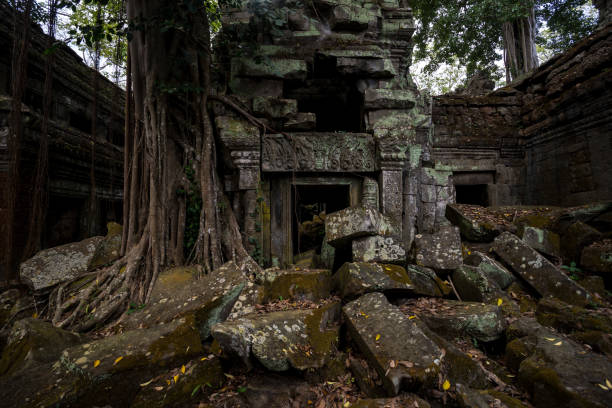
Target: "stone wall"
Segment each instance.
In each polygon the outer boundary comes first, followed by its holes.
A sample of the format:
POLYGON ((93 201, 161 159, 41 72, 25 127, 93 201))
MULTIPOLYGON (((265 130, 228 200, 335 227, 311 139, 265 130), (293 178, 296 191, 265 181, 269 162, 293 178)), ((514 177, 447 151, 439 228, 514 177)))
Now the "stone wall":
POLYGON ((488 205, 531 204, 572 205, 595 201, 612 199, 612 185, 609 181, 612 165, 609 159, 612 155, 612 77, 608 68, 612 65, 612 26, 608 25, 588 38, 584 39, 567 52, 552 59, 521 81, 483 96, 449 95, 434 97, 433 104, 434 135, 433 140, 435 161, 450 168, 453 172, 455 185, 487 185, 488 205))
MULTIPOLYGON (((55 64, 53 82, 53 96, 49 127, 49 206, 43 236, 39 238, 42 246, 53 246, 81 239, 88 236, 105 233, 106 220, 120 220, 123 176, 123 117, 124 91, 114 85, 107 79, 84 64, 79 56, 68 47, 60 43, 54 53, 55 64), (96 141, 91 137, 94 87, 93 78, 97 78, 99 88, 96 119, 96 141), (95 153, 95 205, 90 205, 91 188, 90 177, 92 148, 95 153)), ((32 180, 36 165, 42 118, 42 105, 45 74, 45 52, 48 38, 38 26, 33 24, 31 28, 31 44, 29 48, 26 89, 22 109, 24 137, 21 142, 20 185, 15 230, 16 247, 14 255, 19 258, 21 249, 26 240, 27 220, 30 214, 32 180)), ((6 229, 6 198, 8 171, 7 140, 12 103, 11 96, 11 71, 13 43, 13 12, 6 4, 2 3, 0 7, 0 49, 5 50, 0 55, 0 224, 6 229)))

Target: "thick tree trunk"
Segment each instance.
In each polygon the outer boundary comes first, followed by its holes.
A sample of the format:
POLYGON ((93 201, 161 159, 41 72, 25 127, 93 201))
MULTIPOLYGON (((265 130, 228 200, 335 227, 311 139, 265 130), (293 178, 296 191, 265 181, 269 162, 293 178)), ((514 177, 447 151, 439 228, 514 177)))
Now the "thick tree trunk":
POLYGON ((537 33, 534 8, 532 8, 528 16, 511 22, 503 22, 504 60, 506 71, 506 81, 508 83, 529 72, 538 66, 538 60, 535 41, 537 33))

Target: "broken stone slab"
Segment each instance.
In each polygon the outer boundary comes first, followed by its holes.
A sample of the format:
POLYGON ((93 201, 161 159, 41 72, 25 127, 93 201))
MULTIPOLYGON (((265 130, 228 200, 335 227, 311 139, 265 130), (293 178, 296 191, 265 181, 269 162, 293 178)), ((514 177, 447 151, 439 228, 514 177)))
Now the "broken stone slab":
POLYGON ((597 273, 604 274, 608 274, 612 273, 612 239, 607 239, 609 240, 598 241, 583 249, 581 254, 580 265, 585 269, 597 273))
POLYGON ((338 339, 339 327, 334 325, 339 315, 340 307, 339 303, 328 303, 317 309, 284 311, 261 314, 253 314, 219 324, 213 327, 212 334, 225 353, 239 358, 248 368, 252 367, 251 356, 261 363, 267 369, 273 371, 287 371, 292 367, 299 370, 323 367, 336 348, 338 339))
POLYGON ((384 295, 380 293, 369 293, 343 306, 343 311, 351 338, 368 361, 382 379, 384 387, 391 396, 397 395, 402 390, 410 390, 435 385, 441 365, 442 351, 432 340, 425 335, 421 329, 395 306, 388 302, 384 295))
POLYGON ((328 243, 337 249, 348 246, 352 240, 366 236, 391 236, 396 234, 397 228, 393 226, 393 221, 376 210, 371 208, 361 207, 350 207, 327 215, 325 222, 325 228, 328 243))
POLYGON ((362 399, 358 400, 350 406, 353 408, 384 408, 396 406, 401 407, 430 408, 430 404, 418 396, 411 394, 402 394, 395 398, 362 399))
POLYGON ((498 262, 483 253, 478 251, 473 251, 464 260, 464 264, 476 267, 489 279, 498 284, 501 289, 505 289, 513 283, 517 279, 507 269, 498 262))
POLYGON ((248 280, 244 272, 232 261, 199 279, 197 278, 198 272, 195 267, 179 267, 170 269, 161 273, 155 285, 149 303, 140 310, 135 311, 126 317, 121 326, 128 330, 151 327, 169 322, 180 316, 191 315, 200 332, 203 340, 209 336, 211 327, 215 324, 224 321, 229 315, 234 305, 241 298, 246 299, 245 294, 249 289, 253 289, 255 285, 248 280))
POLYGON ((279 98, 258 96, 258 97, 253 98, 253 111, 256 115, 274 119, 282 118, 297 114, 297 100, 293 99, 283 99, 279 98))
POLYGON ((464 206, 460 204, 447 204, 445 215, 450 222, 459 227, 461 234, 466 240, 476 242, 490 242, 501 232, 497 225, 490 222, 480 221, 473 216, 469 210, 473 210, 473 206, 464 206))
POLYGON ((196 357, 201 357, 202 347, 198 330, 186 319, 181 319, 148 329, 131 331, 74 346, 64 350, 58 360, 18 371, 10 376, 0 378, 0 398, 6 406, 25 407, 56 406, 129 406, 140 388, 139 384, 147 382, 165 370, 178 366, 196 357), (122 393, 98 392, 98 390, 120 389, 122 393))
POLYGON ((396 263, 401 264, 405 263, 406 259, 406 253, 401 242, 396 241, 393 237, 371 236, 356 239, 352 241, 352 251, 353 261, 358 262, 396 263))
POLYGON ((335 30, 362 31, 368 28, 369 23, 373 19, 375 20, 376 16, 367 9, 353 5, 338 5, 332 9, 329 23, 330 23, 332 29, 335 30))
POLYGON ((397 74, 392 62, 391 59, 383 58, 362 58, 340 57, 336 59, 336 69, 340 75, 363 77, 377 79, 390 78, 394 78, 397 74))
POLYGON ((413 292, 416 294, 425 296, 438 297, 445 296, 451 293, 452 289, 448 282, 442 281, 432 269, 416 265, 406 265, 406 271, 411 281, 415 287, 413 292))
POLYGON ((452 273, 452 277, 453 283, 461 299, 466 301, 490 303, 496 301, 503 296, 503 292, 496 282, 489 278, 480 268, 467 265, 462 265, 452 273))
POLYGON ((387 396, 387 393, 382 385, 382 380, 376 371, 370 367, 367 361, 363 358, 355 356, 349 356, 349 362, 350 370, 361 392, 369 398, 383 398, 387 396))
POLYGON ((229 116, 221 116, 215 116, 215 125, 219 133, 220 139, 225 148, 230 149, 249 148, 258 144, 260 139, 259 129, 245 120, 239 119, 229 116))
POLYGON ((432 268, 436 270, 452 270, 458 268, 463 262, 460 233, 458 228, 453 226, 441 226, 438 231, 432 234, 417 234, 415 237, 416 261, 416 265, 432 268))
POLYGON ((543 254, 555 257, 561 257, 561 244, 559 235, 551 231, 532 227, 525 227, 523 233, 522 240, 529 246, 543 254))
POLYGON ((307 65, 304 60, 292 59, 280 59, 264 58, 257 60, 250 58, 243 58, 237 57, 232 59, 231 63, 232 71, 232 78, 241 76, 245 77, 271 79, 305 79, 307 74, 307 65))
POLYGON ((346 263, 335 273, 336 286, 342 298, 347 298, 351 299, 366 293, 381 291, 391 291, 401 293, 414 293, 415 286, 403 267, 396 265, 386 265, 362 262, 354 262, 352 263, 346 263))
POLYGON ((49 289, 56 285, 76 278, 88 271, 88 267, 94 256, 98 247, 104 239, 104 237, 98 236, 81 241, 47 249, 39 252, 33 257, 22 263, 20 267, 20 276, 21 282, 25 283, 31 290, 38 291, 49 289))
POLYGON ((506 348, 506 359, 509 366, 518 371, 518 382, 530 395, 530 402, 535 406, 575 407, 573 406, 606 407, 612 406, 612 393, 607 389, 606 380, 612 376, 612 362, 607 357, 597 354, 552 330, 541 325, 533 318, 522 318, 509 325, 507 332, 509 342, 506 348))
POLYGON ((316 301, 330 297, 332 285, 331 271, 323 269, 303 269, 274 270, 274 272, 268 273, 264 282, 264 302, 287 299, 316 301))
POLYGON ((409 90, 374 89, 366 89, 364 95, 364 108, 369 110, 384 109, 412 109, 416 104, 416 96, 414 92, 409 90))
POLYGON ((496 238, 493 247, 494 252, 543 297, 556 297, 565 302, 581 306, 588 304, 592 298, 587 291, 572 280, 559 269, 513 234, 505 232, 496 238))
POLYGON ((122 241, 122 233, 123 229, 121 225, 114 222, 109 222, 107 225, 107 234, 97 247, 93 257, 88 265, 88 269, 91 270, 111 263, 119 258, 122 241))
POLYGON ((65 349, 86 341, 82 335, 71 332, 55 327, 49 322, 33 318, 27 318, 16 321, 11 328, 6 339, 6 344, 0 359, 0 376, 6 376, 24 368, 55 361, 65 349))
POLYGON ((429 328, 447 339, 451 340, 458 337, 463 337, 467 336, 483 342, 489 342, 499 339, 504 333, 506 326, 505 320, 500 307, 496 305, 489 305, 481 303, 438 299, 434 302, 431 302, 432 308, 414 308, 413 313, 421 319, 429 328))

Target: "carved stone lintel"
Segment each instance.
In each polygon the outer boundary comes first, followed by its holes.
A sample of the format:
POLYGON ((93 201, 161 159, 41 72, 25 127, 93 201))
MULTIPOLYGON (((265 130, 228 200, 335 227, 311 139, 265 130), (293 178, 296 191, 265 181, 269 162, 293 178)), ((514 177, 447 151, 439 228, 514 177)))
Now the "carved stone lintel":
POLYGON ((260 151, 231 151, 231 157, 234 165, 238 170, 238 179, 237 184, 238 190, 256 190, 260 179, 260 151))
POLYGON ((339 133, 302 133, 300 134, 288 134, 289 138, 282 135, 268 135, 264 137, 262 159, 262 169, 267 172, 310 171, 343 172, 372 172, 376 170, 375 144, 371 135, 367 134, 339 133))

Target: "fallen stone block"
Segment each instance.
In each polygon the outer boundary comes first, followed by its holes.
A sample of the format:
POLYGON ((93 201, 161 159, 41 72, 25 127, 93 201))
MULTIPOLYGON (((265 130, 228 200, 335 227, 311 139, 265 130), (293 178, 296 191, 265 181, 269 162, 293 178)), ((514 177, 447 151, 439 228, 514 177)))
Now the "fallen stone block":
POLYGON ((490 257, 478 251, 473 251, 468 257, 464 259, 464 264, 476 267, 489 279, 498 284, 501 289, 505 289, 513 283, 516 279, 504 266, 490 257))
POLYGON ((419 234, 415 236, 416 262, 417 265, 432 268, 436 270, 452 270, 458 268, 463 262, 461 247, 461 240, 458 228, 451 226, 442 226, 436 233, 430 234, 419 234))
POLYGON ((331 271, 322 269, 316 270, 302 269, 298 270, 292 269, 288 270, 277 270, 267 274, 266 279, 263 284, 264 288, 264 302, 287 299, 316 301, 330 297, 332 285, 331 271))
POLYGON ((327 215, 325 222, 325 228, 327 237, 327 241, 332 247, 339 248, 349 245, 352 240, 362 237, 379 235, 382 236, 390 236, 396 233, 397 230, 390 219, 374 209, 362 207, 350 207, 343 210, 333 213, 327 215))
POLYGON ((464 302, 449 300, 437 299, 427 304, 432 305, 430 308, 414 308, 413 313, 417 316, 432 330, 449 340, 459 337, 465 336, 476 339, 483 342, 489 342, 499 339, 504 333, 506 327, 505 320, 500 307, 496 305, 490 305, 472 302, 464 302))
POLYGON ((353 262, 360 262, 396 263, 401 264, 406 262, 406 253, 402 244, 391 237, 372 236, 360 238, 353 240, 352 245, 353 262))
POLYGON ((506 360, 510 367, 518 371, 518 380, 521 385, 530 395, 530 402, 537 407, 551 406, 560 407, 573 407, 577 406, 602 407, 612 406, 612 394, 606 384, 612 375, 612 363, 606 356, 595 353, 551 329, 541 326, 534 318, 522 318, 509 325, 507 332, 509 342, 506 348, 506 360))
POLYGON ((353 408, 385 408, 395 406, 402 407, 429 408, 430 404, 416 395, 410 394, 403 394, 396 398, 360 399, 350 406, 353 408))
POLYGON ((56 285, 76 278, 88 271, 88 267, 94 256, 98 247, 105 238, 100 236, 86 239, 81 241, 43 250, 39 252, 33 257, 21 264, 20 269, 20 280, 34 291, 40 291, 48 289, 56 285))
POLYGON ((366 357, 370 365, 376 370, 383 381, 383 385, 390 395, 396 395, 402 390, 410 390, 422 387, 432 386, 436 383, 441 363, 442 351, 432 340, 425 335, 421 329, 395 306, 389 303, 382 293, 369 293, 344 306, 343 311, 348 327, 351 338, 366 357))
POLYGON ((447 281, 442 281, 432 269, 416 265, 406 265, 406 271, 410 279, 414 286, 414 293, 419 295, 437 297, 445 296, 451 293, 452 289, 447 281))
POLYGON ((173 268, 161 273, 156 283, 152 293, 150 302, 140 310, 134 310, 121 324, 127 330, 150 327, 169 322, 181 316, 192 315, 194 320, 194 324, 198 327, 203 340, 209 336, 211 327, 216 324, 225 320, 229 315, 235 303, 241 298, 246 299, 245 295, 248 290, 253 290, 255 285, 248 280, 244 272, 233 262, 229 262, 216 270, 200 279, 196 278, 197 272, 195 268, 183 267, 173 268))
POLYGON ((503 292, 496 282, 488 278, 484 272, 477 267, 462 265, 452 273, 452 277, 453 283, 461 299, 466 301, 490 303, 495 302, 503 296, 503 292))
POLYGON ((561 257, 561 244, 559 235, 550 231, 533 227, 525 227, 523 233, 522 240, 529 246, 543 254, 555 257, 561 257))
POLYGON ((212 328, 212 334, 226 354, 239 357, 248 368, 252 367, 251 356, 260 362, 263 366, 272 371, 286 371, 292 367, 299 370, 323 367, 335 350, 338 341, 339 327, 334 325, 339 313, 340 304, 336 303, 329 303, 317 309, 305 310, 294 310, 249 315, 233 320, 218 324, 212 328))
POLYGON ((122 226, 114 222, 109 222, 107 225, 107 234, 97 247, 87 269, 91 270, 111 263, 119 258, 122 241, 122 233, 123 229, 122 226))
POLYGON ((457 396, 456 398, 458 403, 461 408, 488 408, 492 407, 501 408, 527 408, 528 406, 519 400, 505 393, 495 389, 481 390, 476 390, 461 384, 457 384, 456 389, 457 396))
POLYGON ((462 235, 466 240, 476 242, 490 242, 500 233, 500 229, 497 225, 490 221, 485 219, 480 219, 474 215, 474 206, 463 205, 459 204, 448 204, 446 207, 445 217, 460 229, 462 235))
POLYGON ((415 286, 404 268, 397 265, 387 265, 359 262, 346 263, 335 273, 335 284, 342 298, 352 299, 367 293, 380 291, 381 292, 390 291, 409 294, 414 292, 415 286))
POLYGON ((543 297, 556 297, 565 302, 582 306, 588 304, 591 298, 587 291, 572 280, 559 269, 513 234, 506 232, 496 238, 493 247, 495 253, 543 297))
POLYGON ((578 221, 568 227, 566 231, 561 236, 561 249, 563 261, 567 264, 571 262, 579 262, 583 248, 584 248, 601 239, 602 239, 602 234, 594 228, 580 221, 578 221))

